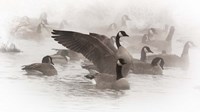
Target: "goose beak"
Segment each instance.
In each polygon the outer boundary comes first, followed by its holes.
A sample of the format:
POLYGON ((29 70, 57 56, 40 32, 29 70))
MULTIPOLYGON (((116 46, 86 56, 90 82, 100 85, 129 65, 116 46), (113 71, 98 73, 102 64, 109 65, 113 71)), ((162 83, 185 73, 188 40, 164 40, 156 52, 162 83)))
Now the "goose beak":
POLYGON ((153 51, 149 51, 149 53, 155 53, 153 51))
POLYGON ((131 21, 132 20, 128 17, 127 16, 127 20, 131 21))
POLYGON ((126 34, 123 36, 128 37, 130 36, 126 34))

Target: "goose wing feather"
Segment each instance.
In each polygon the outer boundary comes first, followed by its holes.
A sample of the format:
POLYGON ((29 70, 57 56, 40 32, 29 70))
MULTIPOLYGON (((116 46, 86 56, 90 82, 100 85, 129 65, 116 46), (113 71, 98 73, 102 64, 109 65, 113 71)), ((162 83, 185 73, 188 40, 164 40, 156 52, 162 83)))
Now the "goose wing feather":
POLYGON ((93 36, 87 34, 77 33, 79 32, 67 31, 53 30, 52 34, 55 34, 51 37, 56 41, 61 44, 67 48, 77 52, 81 53, 88 59, 93 62, 95 66, 97 66, 99 72, 104 73, 116 74, 115 73, 116 57, 114 52, 107 46, 101 41, 93 36))

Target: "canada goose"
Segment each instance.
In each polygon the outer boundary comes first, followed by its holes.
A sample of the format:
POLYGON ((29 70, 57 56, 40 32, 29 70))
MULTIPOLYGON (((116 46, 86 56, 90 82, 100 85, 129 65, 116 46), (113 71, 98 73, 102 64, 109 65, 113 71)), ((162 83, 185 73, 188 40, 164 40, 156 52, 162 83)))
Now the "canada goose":
POLYGON ((67 64, 69 60, 67 57, 68 57, 68 53, 67 49, 53 49, 51 50, 55 50, 58 52, 55 54, 51 55, 51 57, 53 62, 59 64, 67 64))
POLYGON ((130 89, 130 86, 127 80, 123 77, 122 72, 122 67, 125 63, 126 65, 125 60, 121 59, 118 59, 116 65, 116 75, 111 75, 104 73, 97 73, 93 75, 86 75, 85 77, 92 80, 95 80, 96 88, 101 89, 110 89, 121 90, 125 90, 130 89))
POLYGON ((15 45, 15 44, 7 42, 8 43, 2 43, 1 47, 0 48, 0 52, 9 53, 17 53, 22 52, 22 51, 18 49, 15 45))
POLYGON ((156 57, 160 57, 164 59, 165 61, 165 66, 168 67, 176 67, 187 68, 189 64, 189 57, 188 52, 190 47, 195 46, 193 42, 189 41, 187 41, 184 46, 181 56, 176 56, 178 55, 164 53, 155 55, 151 55, 147 56, 148 61, 150 61, 154 58, 156 57))
POLYGON ((25 39, 41 39, 41 37, 46 37, 50 34, 49 32, 51 29, 49 25, 49 24, 46 23, 45 20, 35 19, 36 18, 31 18, 24 16, 26 17, 19 18, 13 26, 13 29, 12 27, 10 34, 16 37, 17 37, 25 39), (44 29, 44 33, 43 31, 44 29))
POLYGON ((160 75, 164 72, 162 71, 163 69, 164 63, 165 63, 163 58, 157 57, 153 59, 151 63, 139 62, 141 63, 133 63, 131 69, 131 71, 135 74, 149 74, 156 75, 160 75))
POLYGON ((62 20, 59 26, 59 29, 65 29, 67 25, 68 27, 69 23, 65 20, 62 20))
POLYGON ((163 36, 165 40, 166 36, 166 34, 167 34, 169 29, 169 25, 166 24, 164 27, 165 28, 159 28, 151 27, 150 30, 151 28, 154 32, 154 33, 153 37, 157 40, 163 40, 163 36))
POLYGON ((151 39, 147 36, 149 35, 145 35, 142 40, 144 41, 141 41, 145 44, 155 47, 160 51, 164 50, 168 53, 171 53, 172 49, 172 44, 171 46, 172 42, 171 42, 175 29, 172 25, 170 28, 170 30, 168 34, 166 39, 164 40, 149 40, 151 39), (146 39, 147 38, 149 39, 146 39))
POLYGON ((141 55, 140 60, 133 58, 133 63, 138 62, 146 62, 146 53, 153 53, 153 51, 151 51, 151 50, 148 46, 144 46, 141 50, 141 55))
MULTIPOLYGON (((129 38, 128 41, 128 46, 127 44, 128 47, 127 48, 130 52, 135 53, 141 52, 141 50, 144 46, 148 46, 148 44, 146 44, 146 41, 149 41, 152 35, 153 36, 155 32, 155 31, 151 29, 149 29, 148 32, 142 35, 138 35, 132 36, 135 38, 133 39, 134 38, 129 38)), ((156 48, 152 46, 151 47, 152 50, 156 50, 156 48)))
POLYGON ((53 57, 52 57, 54 61, 54 59, 55 55, 57 58, 57 56, 62 58, 63 60, 62 56, 63 58, 64 56, 65 60, 70 61, 78 61, 82 59, 84 59, 84 56, 83 58, 82 54, 76 52, 68 49, 53 49, 51 50, 55 50, 58 52, 56 54, 52 55, 53 57))
POLYGON ((116 31, 122 29, 127 28, 127 21, 130 21, 131 20, 128 15, 123 15, 121 18, 120 23, 119 24, 115 23, 110 24, 108 28, 109 31, 114 31, 112 30, 116 31))
POLYGON ((53 30, 52 34, 54 34, 55 35, 51 37, 56 41, 71 50, 81 53, 88 59, 93 62, 93 64, 97 67, 99 72, 101 73, 116 74, 115 67, 115 63, 118 58, 123 58, 127 64, 123 66, 122 71, 125 76, 128 74, 129 69, 131 65, 132 57, 126 49, 122 46, 121 45, 119 41, 121 37, 124 37, 129 36, 123 31, 119 31, 117 34, 116 39, 116 43, 118 50, 116 51, 114 51, 108 46, 99 39, 93 35, 84 34, 72 31, 67 31, 53 30))
POLYGON ((49 56, 45 56, 44 58, 43 56, 42 63, 35 63, 28 65, 24 65, 22 69, 23 70, 24 70, 29 74, 45 75, 49 76, 56 75, 57 75, 57 71, 52 64, 53 64, 52 58, 49 56))

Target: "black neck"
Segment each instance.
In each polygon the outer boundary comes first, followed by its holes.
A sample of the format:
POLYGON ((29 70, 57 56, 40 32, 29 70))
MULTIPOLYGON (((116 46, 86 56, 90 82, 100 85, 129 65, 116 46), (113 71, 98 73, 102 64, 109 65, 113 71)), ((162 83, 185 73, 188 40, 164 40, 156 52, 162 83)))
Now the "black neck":
POLYGON ((128 26, 126 25, 126 21, 123 17, 122 19, 122 26, 128 26))
POLYGON ((175 31, 174 27, 171 27, 166 39, 166 41, 171 41, 174 34, 174 29, 175 31))
POLYGON ((189 47, 190 46, 186 43, 182 52, 181 58, 182 57, 185 55, 188 55, 189 47))
POLYGON ((144 49, 143 48, 141 52, 141 56, 140 60, 144 62, 146 61, 146 51, 145 53, 144 49))
POLYGON ((123 79, 122 70, 122 66, 119 66, 117 63, 116 68, 117 80, 121 79, 122 77, 123 79))
POLYGON ((121 45, 119 41, 120 41, 120 37, 118 33, 116 37, 116 44, 118 49, 121 45))
POLYGON ((142 39, 142 43, 146 43, 147 39, 146 35, 147 37, 147 35, 144 34, 142 39))

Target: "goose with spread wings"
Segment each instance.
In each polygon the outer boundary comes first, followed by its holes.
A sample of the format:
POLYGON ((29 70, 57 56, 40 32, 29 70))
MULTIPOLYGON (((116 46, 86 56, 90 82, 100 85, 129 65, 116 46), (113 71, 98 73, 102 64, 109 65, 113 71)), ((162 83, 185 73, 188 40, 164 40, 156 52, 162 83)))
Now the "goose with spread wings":
POLYGON ((106 36, 93 33, 87 34, 71 31, 67 31, 53 30, 52 34, 53 34, 52 38, 60 44, 71 50, 81 53, 88 59, 93 62, 93 63, 97 68, 100 73, 106 73, 114 75, 116 74, 115 66, 116 66, 117 59, 122 58, 124 59, 126 64, 125 64, 122 69, 122 73, 125 77, 128 73, 131 65, 132 60, 132 56, 129 53, 120 43, 120 38, 123 37, 128 37, 128 36, 125 31, 120 31, 117 33, 116 40, 116 44, 118 49, 113 50, 115 45, 107 44, 106 43, 102 41, 107 38, 106 36), (112 45, 112 49, 111 47, 112 45))

